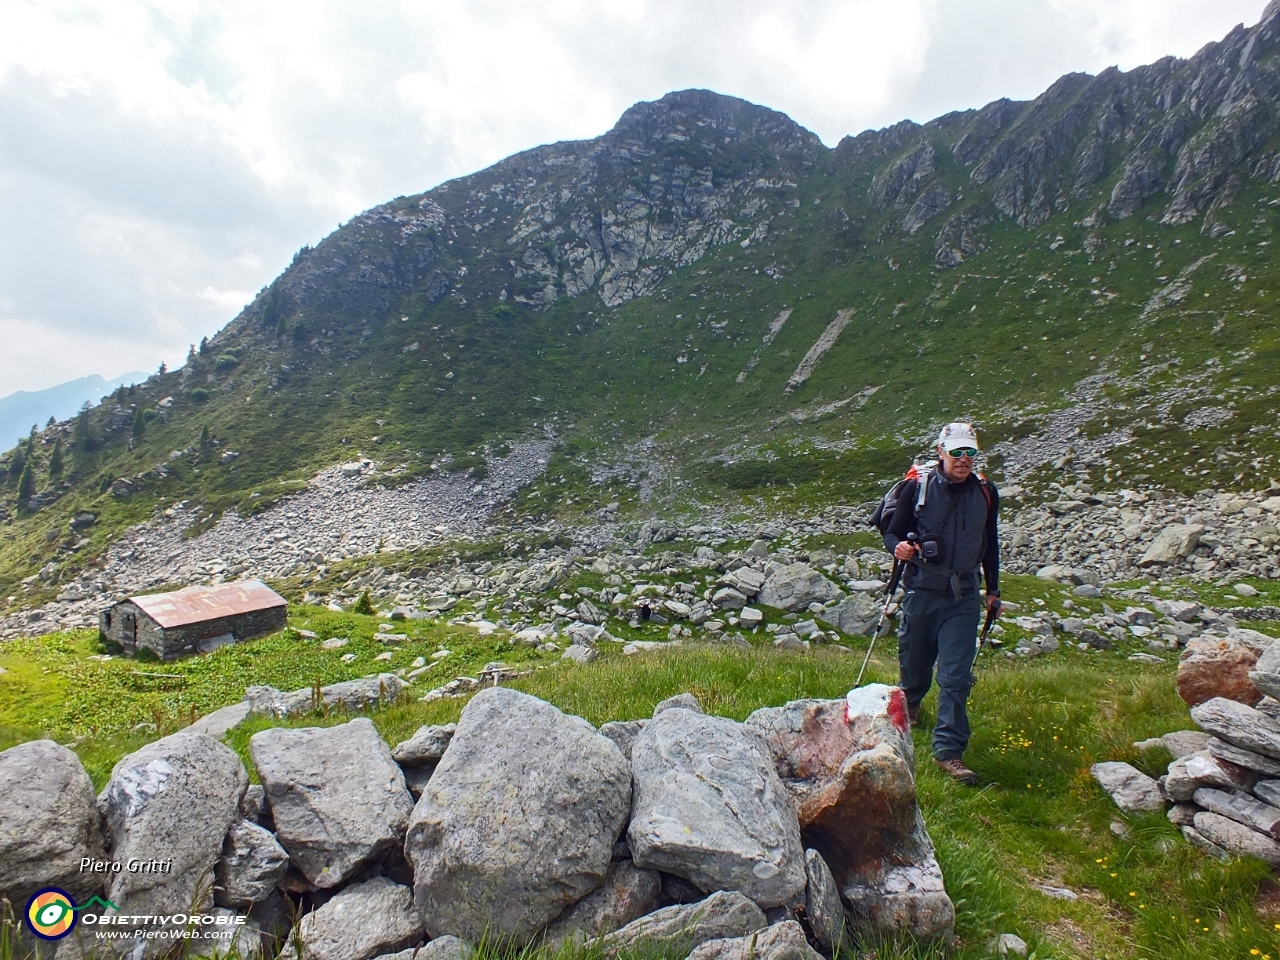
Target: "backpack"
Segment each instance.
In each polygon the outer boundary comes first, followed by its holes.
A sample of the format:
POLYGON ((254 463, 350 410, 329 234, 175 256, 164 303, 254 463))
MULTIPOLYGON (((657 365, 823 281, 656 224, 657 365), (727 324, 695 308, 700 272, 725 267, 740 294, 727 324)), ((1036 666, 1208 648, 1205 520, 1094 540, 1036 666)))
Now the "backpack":
MULTIPOLYGON (((908 481, 914 480, 918 481, 917 495, 914 509, 917 510, 925 502, 928 477, 938 461, 930 461, 924 464, 913 463, 902 479, 896 482, 885 494, 870 518, 870 524, 880 532, 883 536, 887 531, 897 510, 901 493, 908 481)), ((992 497, 987 479, 982 474, 976 474, 989 511, 992 504, 992 497)))

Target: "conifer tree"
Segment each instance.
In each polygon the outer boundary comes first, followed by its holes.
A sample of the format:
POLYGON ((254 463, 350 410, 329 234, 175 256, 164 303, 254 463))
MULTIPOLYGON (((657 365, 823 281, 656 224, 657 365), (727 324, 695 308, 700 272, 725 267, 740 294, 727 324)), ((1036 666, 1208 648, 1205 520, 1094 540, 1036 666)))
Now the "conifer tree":
POLYGON ((48 470, 51 479, 56 479, 61 475, 64 468, 64 459, 62 437, 57 437, 54 448, 50 458, 48 470))
POLYGON ((35 480, 32 460, 28 458, 20 478, 18 488, 18 499, 20 503, 24 503, 30 499, 35 495, 35 480))
POLYGON ((133 436, 138 437, 142 435, 145 429, 145 420, 143 407, 140 403, 136 410, 132 427, 132 432, 133 436))
POLYGON ((26 454, 22 444, 19 443, 9 464, 9 473, 15 479, 21 476, 26 464, 26 454))

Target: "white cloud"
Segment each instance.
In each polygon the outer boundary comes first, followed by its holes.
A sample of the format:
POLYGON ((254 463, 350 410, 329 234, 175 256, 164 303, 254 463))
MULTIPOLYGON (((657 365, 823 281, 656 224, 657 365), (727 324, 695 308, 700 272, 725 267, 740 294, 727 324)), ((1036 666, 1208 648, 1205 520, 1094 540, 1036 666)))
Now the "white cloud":
POLYGON ((181 362, 187 344, 213 332, 287 263, 296 248, 316 240, 362 209, 398 194, 415 193, 539 143, 600 135, 632 103, 686 87, 706 87, 780 108, 833 144, 845 134, 911 117, 920 120, 1001 97, 1031 98, 1065 71, 1135 66, 1167 54, 1188 55, 1240 22, 1255 23, 1265 0, 702 0, 629 1, 393 0, 272 0, 0 0, 0 314, 51 352, 33 365, 28 349, 0 354, 0 393, 39 387, 88 373, 181 362))

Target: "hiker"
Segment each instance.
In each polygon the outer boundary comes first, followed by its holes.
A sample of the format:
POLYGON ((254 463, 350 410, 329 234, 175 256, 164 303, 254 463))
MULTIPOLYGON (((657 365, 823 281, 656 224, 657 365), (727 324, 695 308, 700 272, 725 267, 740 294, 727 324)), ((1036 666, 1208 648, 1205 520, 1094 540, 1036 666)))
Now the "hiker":
POLYGON ((999 610, 997 516, 999 499, 996 487, 973 470, 979 444, 972 424, 953 421, 942 429, 936 444, 939 463, 916 479, 907 479, 898 494, 897 506, 884 532, 885 548, 906 565, 899 632, 900 684, 906 696, 909 719, 914 727, 919 719, 920 704, 930 688, 936 664, 939 691, 937 717, 932 743, 935 762, 952 778, 971 785, 979 778, 962 760, 971 735, 965 706, 970 689, 978 625, 987 609, 999 610), (980 577, 985 579, 985 599, 981 590, 980 577))

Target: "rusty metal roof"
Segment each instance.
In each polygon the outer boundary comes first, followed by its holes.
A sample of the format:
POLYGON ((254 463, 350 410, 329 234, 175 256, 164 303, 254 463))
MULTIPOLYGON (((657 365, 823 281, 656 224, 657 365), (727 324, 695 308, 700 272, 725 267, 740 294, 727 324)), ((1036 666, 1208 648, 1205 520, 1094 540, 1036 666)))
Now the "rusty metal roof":
POLYGON ((208 587, 192 586, 173 592, 132 597, 128 599, 164 628, 193 624, 219 618, 287 605, 287 601, 260 581, 251 579, 208 587))

